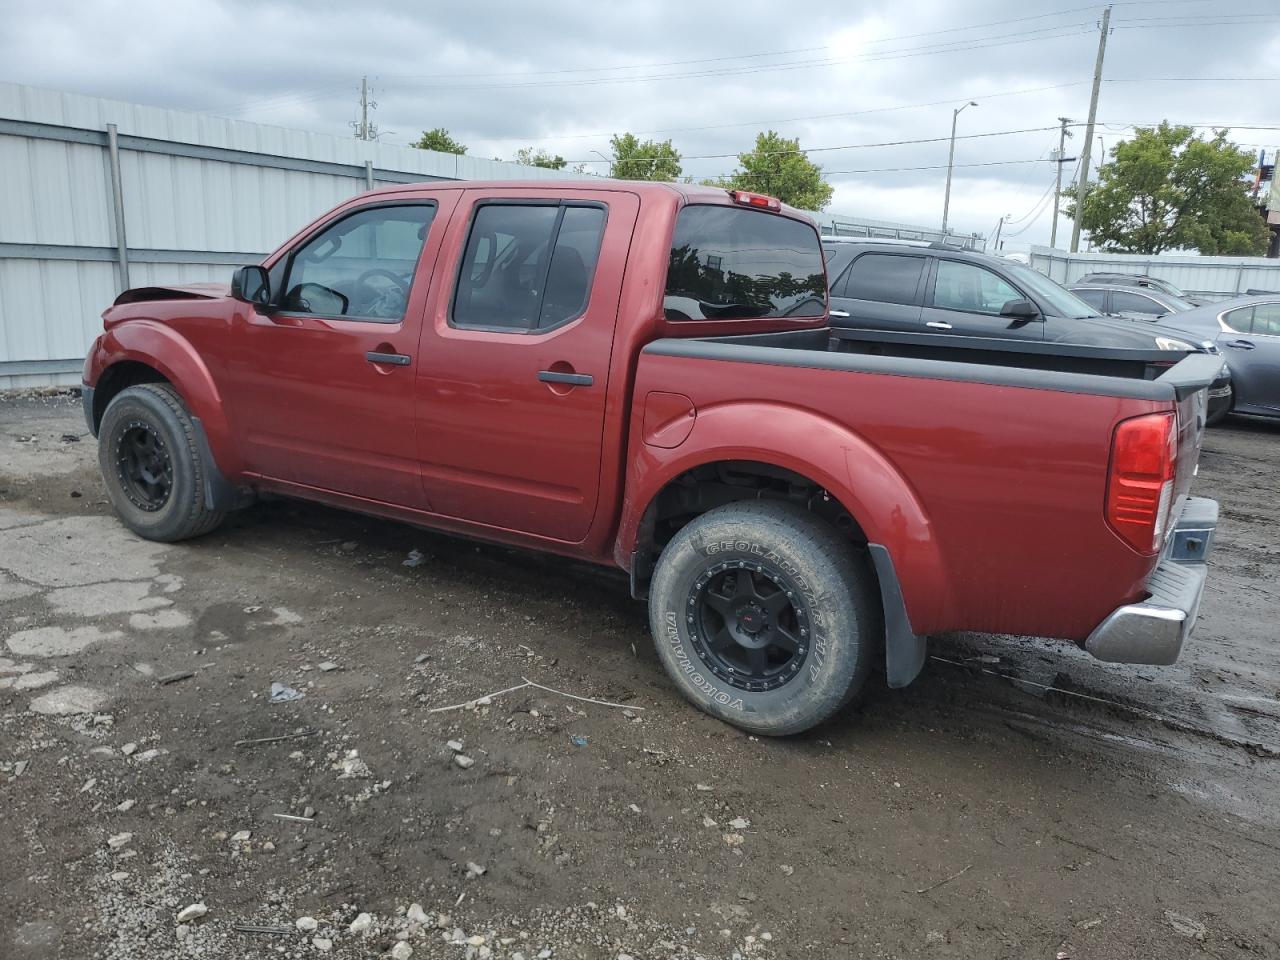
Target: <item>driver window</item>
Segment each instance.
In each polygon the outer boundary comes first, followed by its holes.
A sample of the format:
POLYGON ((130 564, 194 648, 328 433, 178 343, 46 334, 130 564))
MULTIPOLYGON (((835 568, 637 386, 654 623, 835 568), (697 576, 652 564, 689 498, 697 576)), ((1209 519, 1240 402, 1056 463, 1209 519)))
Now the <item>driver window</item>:
POLYGON ((395 205, 363 209, 338 221, 311 239, 292 256, 280 308, 288 312, 391 322, 402 320, 416 268, 435 210, 435 205, 395 205))
POLYGON ((965 262, 940 260, 938 264, 934 295, 934 307, 997 315, 1008 301, 1022 298, 1022 294, 1001 278, 987 270, 965 262))

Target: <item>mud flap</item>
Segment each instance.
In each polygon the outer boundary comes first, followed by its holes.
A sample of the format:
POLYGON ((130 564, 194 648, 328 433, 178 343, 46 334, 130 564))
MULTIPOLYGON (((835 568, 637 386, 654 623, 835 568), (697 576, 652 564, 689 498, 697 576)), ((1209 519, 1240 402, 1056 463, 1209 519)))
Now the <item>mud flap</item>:
POLYGON ((889 688, 901 688, 907 686, 918 676, 925 662, 927 645, 926 638, 915 634, 911 627, 891 556, 885 546, 868 543, 868 550, 873 560, 879 582, 886 633, 886 677, 889 688))
POLYGON ((230 510, 242 508, 252 502, 253 498, 251 491, 235 486, 227 480, 218 467, 209 444, 206 432, 200 419, 193 416, 192 421, 198 452, 203 462, 205 479, 204 496, 206 508, 212 510, 230 510))

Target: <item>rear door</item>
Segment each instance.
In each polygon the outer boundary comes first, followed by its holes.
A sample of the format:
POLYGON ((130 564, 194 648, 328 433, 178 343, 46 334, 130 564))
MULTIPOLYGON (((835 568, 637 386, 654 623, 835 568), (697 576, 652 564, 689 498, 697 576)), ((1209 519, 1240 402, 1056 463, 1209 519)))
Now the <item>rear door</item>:
POLYGON ((1026 299, 1025 294, 991 270, 970 262, 937 258, 928 284, 922 315, 925 328, 947 334, 1009 339, 1043 340, 1045 325, 1043 321, 1001 316, 999 311, 1011 300, 1026 299))
POLYGON ((922 254, 865 252, 857 255, 832 284, 830 317, 833 326, 863 329, 898 330, 917 331, 921 324, 920 292, 927 267, 927 258, 922 254))
POLYGON ((589 530, 597 504, 610 361, 624 269, 639 206, 636 194, 603 190, 556 190, 554 198, 535 188, 511 188, 497 193, 476 189, 463 193, 445 247, 456 255, 441 267, 442 278, 423 331, 416 381, 418 455, 422 484, 431 512, 471 522, 567 542, 581 542, 589 530))

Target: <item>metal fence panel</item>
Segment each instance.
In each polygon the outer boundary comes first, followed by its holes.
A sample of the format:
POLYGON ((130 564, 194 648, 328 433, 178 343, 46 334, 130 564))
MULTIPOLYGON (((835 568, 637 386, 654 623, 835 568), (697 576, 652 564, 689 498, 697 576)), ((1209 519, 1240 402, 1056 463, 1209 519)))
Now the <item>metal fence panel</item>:
MULTIPOLYGON (((37 384, 78 383, 83 354, 101 327, 100 314, 121 290, 127 266, 129 285, 228 280, 231 265, 257 260, 327 209, 366 189, 369 178, 377 185, 433 180, 556 179, 577 174, 473 157, 437 153, 0 82, 0 388, 37 384), (118 232, 117 206, 123 211, 123 236, 118 232), (118 195, 112 156, 118 157, 118 195)), ((935 238, 936 233, 920 227, 838 217, 841 232, 882 230, 884 235, 935 238)))
POLYGON ((1188 293, 1212 299, 1225 299, 1244 294, 1251 289, 1280 291, 1280 260, 1257 257, 1205 257, 1194 255, 1155 256, 1100 253, 1073 253, 1048 247, 1032 246, 1029 265, 1061 284, 1071 283, 1092 272, 1108 272, 1149 275, 1170 282, 1188 293))

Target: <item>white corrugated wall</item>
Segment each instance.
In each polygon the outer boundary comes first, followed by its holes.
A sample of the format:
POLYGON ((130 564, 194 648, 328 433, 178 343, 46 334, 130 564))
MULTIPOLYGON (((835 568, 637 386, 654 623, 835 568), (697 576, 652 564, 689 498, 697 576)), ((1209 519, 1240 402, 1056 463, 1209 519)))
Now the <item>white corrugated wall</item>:
POLYGON ((100 136, 114 122, 123 141, 132 138, 247 152, 235 161, 145 152, 122 145, 119 156, 128 250, 149 252, 177 262, 148 262, 146 253, 130 256, 131 285, 229 279, 231 264, 269 252, 303 225, 366 187, 362 172, 352 175, 281 168, 256 161, 309 161, 394 172, 400 175, 375 185, 412 179, 528 179, 564 177, 562 172, 312 133, 0 82, 0 388, 79 382, 78 372, 68 371, 101 328, 100 314, 119 292, 113 195, 108 151, 102 142, 70 142, 41 135, 90 130, 100 136), (84 255, 98 259, 75 259, 77 251, 58 248, 94 248, 84 255), (229 254, 222 263, 208 262, 210 254, 229 254))

